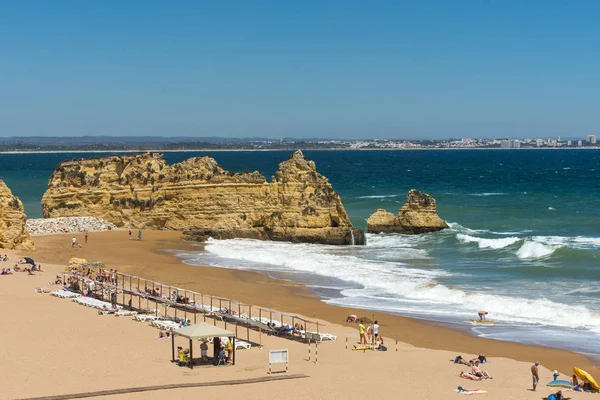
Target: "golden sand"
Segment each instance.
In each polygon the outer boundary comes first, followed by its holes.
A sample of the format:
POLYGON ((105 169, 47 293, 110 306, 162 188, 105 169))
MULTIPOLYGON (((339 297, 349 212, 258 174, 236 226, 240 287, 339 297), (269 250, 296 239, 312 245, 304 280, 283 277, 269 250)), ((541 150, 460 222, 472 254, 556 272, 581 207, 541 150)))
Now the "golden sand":
MULTIPOLYGON (((144 232, 143 241, 129 240, 124 230, 90 234, 88 243, 82 248, 70 249, 70 235, 37 236, 35 258, 47 271, 32 276, 22 273, 0 277, 0 308, 2 312, 0 367, 0 398, 11 399, 168 384, 253 379, 267 376, 268 349, 288 348, 290 352, 290 374, 307 374, 309 378, 248 384, 164 390, 99 397, 114 399, 163 399, 167 396, 240 396, 247 399, 286 397, 306 399, 361 399, 384 398, 440 399, 458 395, 451 391, 457 387, 488 390, 487 399, 538 399, 552 392, 543 385, 553 379, 551 370, 558 369, 567 380, 572 367, 578 366, 598 376, 597 367, 584 356, 566 351, 476 338, 450 329, 433 326, 412 319, 379 313, 375 314, 389 350, 383 352, 345 350, 345 337, 349 338, 350 347, 358 340, 356 326, 343 322, 348 314, 373 316, 372 312, 330 306, 322 302, 308 288, 288 282, 277 281, 256 273, 185 265, 166 249, 199 250, 197 246, 181 241, 178 232, 144 232), (219 367, 181 368, 170 363, 171 350, 170 341, 157 339, 158 329, 126 317, 100 316, 95 310, 45 294, 35 293, 34 287, 46 287, 56 272, 61 272, 71 257, 105 261, 107 269, 112 268, 175 286, 319 319, 323 330, 338 335, 338 341, 320 344, 318 363, 307 361, 308 345, 301 343, 250 332, 250 341, 261 342, 264 347, 238 351, 236 366, 219 367), (468 358, 479 353, 485 353, 492 362, 484 367, 495 379, 475 382, 459 378, 458 374, 469 369, 449 362, 459 353, 468 358), (541 385, 537 393, 531 392, 530 364, 537 360, 541 362, 541 385), (398 353, 393 338, 400 341, 398 353)), ((9 262, 0 263, 0 267, 13 266, 16 256, 12 254, 9 262)), ((569 392, 574 400, 590 395, 569 392)), ((178 345, 187 346, 187 341, 178 338, 178 345)))

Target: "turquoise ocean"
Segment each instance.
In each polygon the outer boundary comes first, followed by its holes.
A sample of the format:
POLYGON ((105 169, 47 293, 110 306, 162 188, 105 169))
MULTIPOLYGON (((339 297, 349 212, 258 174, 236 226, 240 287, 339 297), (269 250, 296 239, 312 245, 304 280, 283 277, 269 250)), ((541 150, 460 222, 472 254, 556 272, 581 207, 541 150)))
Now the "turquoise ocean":
MULTIPOLYGON (((316 162, 318 171, 327 177, 340 195, 354 226, 365 229, 367 216, 380 207, 396 213, 404 202, 407 191, 415 187, 436 197, 439 215, 450 224, 450 230, 418 236, 367 234, 367 246, 332 246, 244 240, 208 241, 204 251, 179 253, 183 261, 190 264, 260 271, 275 277, 307 284, 328 303, 365 309, 366 316, 378 311, 401 314, 466 331, 476 336, 569 349, 586 354, 598 361, 600 353, 600 150, 464 150, 424 151, 306 151, 305 155, 316 162), (478 326, 467 321, 486 309, 496 326, 478 326)), ((90 157, 102 154, 54 153, 50 154, 0 154, 0 176, 23 202, 30 218, 41 217, 40 201, 50 175, 58 162, 76 157, 90 157)), ((223 167, 231 171, 258 170, 270 180, 279 163, 291 155, 289 151, 267 152, 215 152, 211 153, 223 167)), ((178 152, 164 154, 170 164, 190 157, 210 154, 206 152, 178 152)))

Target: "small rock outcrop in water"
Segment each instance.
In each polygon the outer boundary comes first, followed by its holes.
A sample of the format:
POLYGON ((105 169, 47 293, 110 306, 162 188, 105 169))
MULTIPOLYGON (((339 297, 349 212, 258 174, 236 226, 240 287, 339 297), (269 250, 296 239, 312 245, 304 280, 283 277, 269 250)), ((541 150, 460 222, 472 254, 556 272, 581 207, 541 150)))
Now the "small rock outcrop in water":
POLYGON ((387 233, 418 234, 439 231, 449 227, 437 214, 435 199, 431 196, 412 188, 408 193, 406 202, 397 215, 395 215, 383 209, 379 209, 374 213, 370 215, 367 221, 367 231, 370 233, 378 233, 382 232, 387 233))
POLYGON ((232 238, 236 237, 331 244, 365 244, 364 232, 353 227, 339 197, 327 179, 316 171, 315 163, 306 159, 300 150, 280 164, 276 176, 269 184, 260 172, 233 173, 223 170, 212 157, 197 157, 169 166, 160 154, 143 154, 68 161, 60 164, 51 176, 47 190, 42 199, 44 217, 96 216, 123 228, 183 230, 191 238, 202 239, 208 236, 219 238, 232 238))
POLYGON ((25 228, 26 217, 22 202, 15 196, 11 192, 2 179, 0 179, 0 248, 33 251, 35 248, 29 233, 25 228))

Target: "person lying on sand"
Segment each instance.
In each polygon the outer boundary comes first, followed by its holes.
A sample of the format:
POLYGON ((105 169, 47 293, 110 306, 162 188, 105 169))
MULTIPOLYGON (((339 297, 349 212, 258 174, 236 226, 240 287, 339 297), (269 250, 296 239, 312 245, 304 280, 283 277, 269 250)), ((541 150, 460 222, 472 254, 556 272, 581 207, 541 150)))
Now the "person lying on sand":
POLYGON ((475 376, 470 373, 465 374, 465 373, 461 371, 459 375, 461 377, 465 379, 476 381, 481 381, 483 378, 475 376))
POLYGON ((453 361, 456 364, 461 364, 471 366, 472 364, 472 363, 467 361, 460 355, 457 355, 453 361))
POLYGON ((568 400, 571 398, 568 398, 564 397, 561 390, 558 391, 558 392, 551 394, 547 397, 547 400, 568 400))
POLYGON ((492 379, 492 377, 486 372, 488 371, 482 371, 479 366, 480 363, 478 359, 477 361, 475 361, 473 366, 472 367, 472 375, 474 375, 478 377, 488 379, 492 379))

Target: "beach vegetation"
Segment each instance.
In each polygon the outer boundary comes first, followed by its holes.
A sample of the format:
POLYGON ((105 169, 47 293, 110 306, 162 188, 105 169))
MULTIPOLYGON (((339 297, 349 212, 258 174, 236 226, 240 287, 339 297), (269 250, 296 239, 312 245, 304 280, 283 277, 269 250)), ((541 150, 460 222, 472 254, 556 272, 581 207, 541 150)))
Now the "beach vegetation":
POLYGON ((19 200, 15 197, 13 197, 8 203, 8 205, 12 208, 16 210, 20 210, 20 204, 19 200))
POLYGON ((75 203, 67 203, 63 201, 61 201, 61 202, 54 206, 53 207, 49 207, 48 212, 51 212, 56 209, 73 209, 81 207, 81 204, 75 203))
POLYGON ((302 210, 302 214, 303 216, 314 215, 318 215, 318 214, 315 208, 311 206, 307 206, 302 210))
POLYGON ((82 186, 86 184, 86 175, 87 175, 85 171, 81 171, 78 173, 78 177, 82 186))

